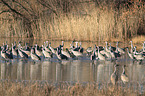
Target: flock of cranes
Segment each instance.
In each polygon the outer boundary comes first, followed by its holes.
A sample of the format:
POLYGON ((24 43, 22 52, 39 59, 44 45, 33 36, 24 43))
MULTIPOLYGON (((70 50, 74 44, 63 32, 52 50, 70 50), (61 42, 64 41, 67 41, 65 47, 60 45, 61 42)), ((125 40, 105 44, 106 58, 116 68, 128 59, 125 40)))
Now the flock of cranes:
MULTIPOLYGON (((19 57, 25 59, 31 57, 32 60, 37 61, 41 60, 42 55, 43 56, 46 58, 53 58, 55 54, 55 56, 59 59, 57 60, 69 60, 70 58, 75 59, 73 58, 78 59, 78 57, 80 57, 84 56, 84 48, 83 48, 81 43, 81 41, 79 45, 78 44, 79 42, 74 42, 76 43, 74 47, 74 43, 73 41, 70 45, 70 48, 66 48, 66 50, 64 50, 64 41, 62 41, 62 45, 61 43, 57 48, 54 48, 50 45, 52 44, 47 42, 49 41, 44 42, 44 45, 40 46, 39 47, 36 43, 35 45, 30 47, 26 42, 25 45, 26 46, 21 46, 21 42, 20 41, 17 45, 16 42, 12 43, 12 45, 10 48, 7 43, 5 45, 4 42, 2 47, 1 45, 1 56, 4 60, 8 60, 19 57)), ((120 57, 126 53, 125 49, 127 49, 127 53, 130 58, 131 59, 139 61, 141 61, 145 59, 145 42, 144 40, 143 47, 140 51, 141 52, 137 52, 136 47, 136 45, 134 48, 132 41, 130 41, 131 45, 130 51, 128 47, 122 48, 118 47, 118 42, 116 43, 116 47, 111 46, 111 44, 110 42, 108 47, 108 42, 104 42, 106 43, 106 46, 98 46, 94 45, 94 48, 89 47, 86 49, 87 55, 90 59, 91 60, 115 60, 120 57)))
MULTIPOLYGON (((5 61, 10 60, 16 58, 21 58, 25 60, 26 60, 29 58, 36 62, 36 61, 40 61, 42 58, 43 57, 51 59, 52 58, 55 56, 59 61, 63 60, 67 60, 71 59, 71 60, 75 59, 79 59, 79 57, 87 56, 91 60, 103 60, 101 61, 110 60, 116 60, 123 55, 127 53, 130 58, 130 59, 142 62, 142 60, 145 60, 145 41, 143 42, 143 46, 141 50, 138 52, 137 53, 136 46, 134 48, 132 41, 130 41, 130 46, 131 44, 130 50, 128 47, 122 48, 118 47, 119 43, 119 42, 116 43, 116 47, 111 46, 111 43, 105 42, 106 45, 104 47, 102 46, 98 46, 94 45, 94 48, 89 47, 85 50, 86 52, 86 54, 85 55, 84 49, 82 46, 81 42, 73 42, 70 44, 70 48, 66 48, 66 50, 64 50, 64 41, 62 41, 62 45, 61 43, 57 48, 53 48, 49 42, 48 41, 44 42, 44 45, 40 46, 39 47, 36 43, 34 46, 28 46, 27 42, 26 44, 25 42, 25 46, 21 46, 21 42, 20 41, 17 45, 16 42, 12 43, 12 45, 10 48, 9 45, 6 43, 7 44, 3 43, 3 45, 1 47, 1 56, 5 61), (76 43, 75 45, 74 47, 74 43, 76 43), (125 50, 126 49, 128 50, 125 50)), ((117 85, 116 84, 118 80, 118 75, 116 70, 117 66, 121 66, 117 64, 113 66, 115 67, 113 74, 112 72, 111 78, 110 78, 113 85, 117 85)), ((129 81, 129 80, 125 72, 125 66, 124 64, 123 69, 121 76, 121 80, 122 80, 124 84, 129 81)))

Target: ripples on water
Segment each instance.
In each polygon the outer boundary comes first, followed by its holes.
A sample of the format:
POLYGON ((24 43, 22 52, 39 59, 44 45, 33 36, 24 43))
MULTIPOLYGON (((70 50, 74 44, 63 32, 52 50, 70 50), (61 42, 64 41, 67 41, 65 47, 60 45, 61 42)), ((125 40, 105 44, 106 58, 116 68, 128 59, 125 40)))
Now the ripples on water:
MULTIPOLYGON (((99 84, 111 84, 110 77, 111 75, 114 71, 114 66, 115 64, 119 64, 121 66, 117 67, 117 72, 119 75, 119 79, 117 83, 123 86, 120 76, 122 72, 122 65, 126 65, 125 70, 126 73, 129 79, 129 83, 127 85, 128 87, 133 86, 135 89, 142 90, 140 91, 144 90, 145 84, 145 59, 141 65, 136 62, 134 62, 131 60, 129 58, 127 54, 125 54, 125 55, 116 61, 110 62, 112 61, 96 61, 98 60, 92 61, 88 59, 91 58, 86 56, 86 55, 78 60, 72 60, 59 62, 56 58, 55 56, 53 59, 49 60, 42 57, 42 61, 35 63, 29 58, 28 60, 17 59, 13 59, 12 62, 7 62, 5 63, 4 61, 0 60, 0 74, 1 80, 5 80, 28 81, 32 80, 33 81, 46 81, 54 83, 65 82, 81 82, 79 83, 88 82, 96 82, 99 84)), ((59 44, 61 44, 60 41, 59 44)))

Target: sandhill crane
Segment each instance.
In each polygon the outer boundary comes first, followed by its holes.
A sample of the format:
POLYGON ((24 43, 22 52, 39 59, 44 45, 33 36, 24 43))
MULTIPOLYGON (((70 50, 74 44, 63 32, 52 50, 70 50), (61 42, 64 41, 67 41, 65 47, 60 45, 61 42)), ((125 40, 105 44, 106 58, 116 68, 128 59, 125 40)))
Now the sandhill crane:
POLYGON ((111 59, 115 59, 116 58, 114 52, 110 49, 112 48, 109 48, 109 52, 111 55, 111 59))
POLYGON ((96 58, 96 53, 95 55, 96 50, 96 46, 94 46, 94 49, 92 55, 90 57, 91 60, 95 60, 96 58))
POLYGON ((68 51, 64 51, 62 46, 60 49, 62 54, 68 57, 69 59, 71 57, 69 52, 68 51))
POLYGON ((12 52, 13 56, 17 56, 16 57, 18 56, 18 50, 16 51, 14 46, 12 42, 12 52))
POLYGON ((83 56, 83 54, 81 52, 77 51, 76 51, 72 49, 71 52, 77 57, 83 56))
POLYGON ((71 46, 70 50, 78 51, 81 52, 79 51, 78 42, 74 42, 76 43, 75 48, 72 44, 73 44, 72 42, 71 46))
POLYGON ((108 52, 105 50, 105 46, 104 48, 103 52, 104 50, 104 56, 105 54, 107 58, 110 59, 111 59, 111 55, 109 51, 108 52))
POLYGON ((98 50, 98 58, 101 60, 105 60, 105 56, 102 55, 99 50, 99 46, 97 46, 98 50))
POLYGON ((45 58, 52 58, 53 56, 52 52, 49 52, 44 49, 43 44, 42 47, 42 52, 45 58))
POLYGON ((20 47, 21 47, 20 43, 18 46, 18 52, 21 58, 28 58, 28 55, 24 52, 22 51, 20 47))
POLYGON ((62 41, 62 45, 59 46, 60 51, 61 49, 61 54, 62 54, 68 57, 69 59, 71 57, 69 52, 64 50, 63 49, 64 45, 64 41, 62 41))
POLYGON ((89 57, 92 53, 93 52, 92 47, 88 47, 86 50, 88 56, 89 54, 89 57))
POLYGON ((145 40, 143 44, 143 50, 142 48, 143 51, 141 52, 145 52, 145 40))
POLYGON ((124 84, 130 81, 129 80, 129 79, 125 72, 125 65, 123 65, 123 71, 121 75, 121 80, 122 80, 124 84))
POLYGON ((128 55, 131 59, 135 59, 134 55, 132 54, 134 53, 130 53, 128 47, 126 48, 127 50, 128 55))
POLYGON ((27 44, 26 42, 25 45, 22 50, 22 47, 21 50, 22 51, 28 55, 28 58, 30 56, 31 52, 30 53, 30 49, 27 44))
POLYGON ((72 41, 72 43, 70 45, 70 50, 73 50, 75 48, 74 45, 74 41, 72 41))
POLYGON ((113 51, 113 53, 116 49, 116 47, 111 46, 111 43, 109 43, 109 49, 113 51))
POLYGON ((70 50, 73 54, 75 57, 79 57, 84 55, 79 51, 78 42, 75 42, 76 44, 75 48, 74 48, 71 46, 70 50))
POLYGON ((7 53, 5 49, 4 51, 4 46, 1 51, 1 55, 5 60, 9 60, 14 58, 13 57, 12 53, 7 53))
POLYGON ((37 48, 33 49, 35 48, 31 48, 31 59, 35 61, 40 61, 42 59, 34 52, 36 52, 35 49, 37 48))
POLYGON ((55 54, 56 54, 56 52, 52 46, 51 48, 51 43, 49 43, 49 47, 52 53, 55 54))
POLYGON ((130 40, 131 44, 131 48, 130 53, 133 53, 134 49, 132 40, 131 42, 130 40))
POLYGON ((116 71, 116 67, 120 65, 115 64, 117 65, 114 65, 115 70, 114 71, 111 75, 111 81, 113 85, 117 85, 116 84, 118 80, 118 75, 116 71))
POLYGON ((71 58, 75 58, 76 57, 72 52, 71 53, 67 47, 66 50, 70 55, 71 58))
POLYGON ((116 44, 116 48, 121 54, 125 54, 125 53, 124 49, 118 47, 118 41, 116 44))
MULTIPOLYGON (((38 46, 39 45, 35 44, 35 52, 38 56, 42 56, 42 52, 38 49, 37 50, 38 46)), ((32 49, 31 48, 31 50, 32 50, 32 49)))
POLYGON ((143 56, 144 58, 145 56, 145 42, 144 40, 143 47, 140 52, 143 56))
POLYGON ((68 60, 68 57, 64 55, 61 53, 61 50, 58 46, 56 55, 59 61, 60 60, 68 60))
POLYGON ((106 44, 105 50, 108 52, 110 52, 109 48, 108 50, 108 45, 107 41, 105 42, 106 44))
POLYGON ((48 41, 44 42, 44 44, 43 49, 48 52, 51 52, 51 50, 50 50, 48 45, 48 41))
POLYGON ((84 50, 84 48, 82 47, 82 43, 80 42, 79 50, 82 54, 84 50))
POLYGON ((144 58, 142 53, 138 53, 136 50, 136 47, 134 47, 135 50, 134 55, 135 59, 139 61, 140 61, 140 64, 144 58))

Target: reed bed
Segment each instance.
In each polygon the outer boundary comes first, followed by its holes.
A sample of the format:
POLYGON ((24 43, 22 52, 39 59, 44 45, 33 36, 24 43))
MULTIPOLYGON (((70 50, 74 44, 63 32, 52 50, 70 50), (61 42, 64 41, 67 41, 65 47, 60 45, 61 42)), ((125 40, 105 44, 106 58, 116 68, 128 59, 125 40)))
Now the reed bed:
MULTIPOLYGON (((111 1, 105 0, 69 0, 50 0, 46 1, 42 0, 30 0, 32 1, 26 0, 21 0, 18 2, 14 0, 13 1, 13 2, 8 0, 6 3, 8 3, 14 9, 22 14, 22 16, 16 15, 16 13, 9 11, 11 12, 1 12, 0 19, 1 25, 0 30, 0 37, 29 37, 42 39, 63 40, 70 40, 93 41, 110 41, 114 39, 115 40, 119 41, 124 40, 128 40, 139 35, 145 35, 145 11, 144 2, 140 0, 141 1, 127 2, 119 2, 116 0, 111 1)), ((2 10, 10 10, 3 4, 0 8, 2 10)))
POLYGON ((37 96, 35 95, 40 96, 128 96, 145 95, 143 91, 141 94, 138 90, 134 91, 133 88, 125 88, 114 86, 108 86, 107 88, 103 87, 100 89, 99 90, 98 84, 94 83, 95 84, 89 84, 89 83, 84 85, 80 83, 76 83, 73 85, 68 85, 65 84, 57 87, 52 84, 44 83, 46 84, 33 83, 34 84, 28 83, 26 84, 18 82, 16 83, 8 81, 5 81, 0 83, 0 95, 3 96, 37 96))

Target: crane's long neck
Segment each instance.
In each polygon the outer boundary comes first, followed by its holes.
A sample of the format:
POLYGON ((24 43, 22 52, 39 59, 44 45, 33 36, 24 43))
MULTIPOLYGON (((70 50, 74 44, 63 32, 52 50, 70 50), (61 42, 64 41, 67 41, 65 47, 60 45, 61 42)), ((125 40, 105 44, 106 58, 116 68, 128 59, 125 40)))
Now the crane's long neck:
POLYGON ((35 51, 36 49, 37 51, 37 47, 38 47, 36 43, 35 51))
POLYGON ((116 48, 118 48, 118 41, 116 44, 116 48))
POLYGON ((13 46, 13 42, 12 45, 12 49, 14 49, 13 46))
POLYGON ((105 47, 103 47, 103 48, 106 53, 105 47))
POLYGON ((64 41, 62 41, 62 46, 64 46, 64 41))
POLYGON ((130 41, 131 43, 131 53, 133 53, 133 46, 132 41, 130 41))
POLYGON ((111 43, 109 43, 109 49, 111 52, 111 43))
POLYGON ((74 42, 76 43, 76 48, 78 48, 78 42, 74 42))
POLYGON ((95 56, 96 48, 96 44, 94 47, 93 53, 95 56))
POLYGON ((49 47, 51 47, 51 43, 49 43, 49 47))
POLYGON ((145 42, 144 40, 143 47, 143 53, 145 50, 145 42))
POLYGON ((48 47, 48 41, 46 41, 45 46, 48 47))
POLYGON ((125 74, 125 67, 123 65, 123 72, 121 73, 125 74))
POLYGON ((116 73, 116 65, 115 68, 114 73, 116 73))
POLYGON ((131 48, 133 48, 133 44, 131 40, 131 48))
POLYGON ((134 47, 134 52, 136 55, 136 47, 134 47))
POLYGON ((106 51, 108 48, 107 41, 106 43, 105 41, 106 45, 106 51))
POLYGON ((46 47, 46 43, 44 41, 44 47, 46 47))
POLYGON ((80 49, 82 46, 81 41, 80 43, 80 49))
POLYGON ((99 46, 97 46, 98 52, 98 54, 100 54, 99 50, 99 46))
POLYGON ((130 53, 128 48, 127 47, 127 52, 130 53))

